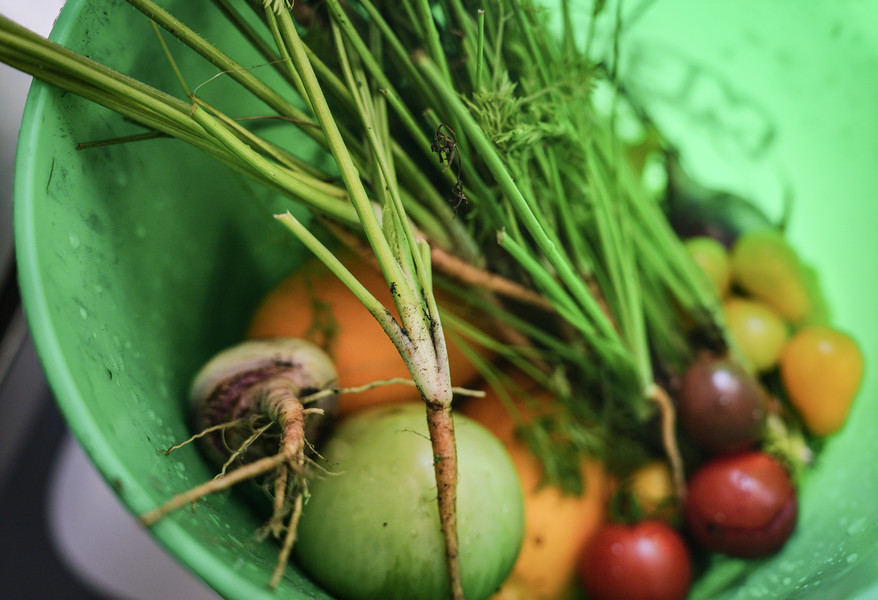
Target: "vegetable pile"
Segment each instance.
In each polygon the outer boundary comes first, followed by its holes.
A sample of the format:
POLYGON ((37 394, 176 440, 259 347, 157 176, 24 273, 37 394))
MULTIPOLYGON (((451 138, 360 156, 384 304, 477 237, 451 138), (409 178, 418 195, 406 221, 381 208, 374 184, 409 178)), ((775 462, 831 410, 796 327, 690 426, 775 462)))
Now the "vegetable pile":
MULTIPOLYGON (((0 60, 102 104, 155 132, 187 142, 308 209, 279 213, 271 225, 285 228, 315 258, 265 295, 240 346, 223 350, 195 376, 192 391, 193 437, 219 468, 218 477, 141 516, 147 526, 207 494, 252 479, 268 497, 266 530, 281 546, 270 587, 283 578, 289 557, 317 583, 340 598, 561 598, 577 586, 591 599, 684 598, 713 555, 753 558, 777 552, 796 528, 798 484, 825 437, 841 429, 862 377, 863 361, 854 339, 833 327, 815 275, 788 243, 781 229, 740 198, 733 213, 703 205, 680 212, 673 185, 679 167, 671 142, 659 140, 648 158, 668 171, 669 188, 657 191, 646 185, 642 162, 618 135, 620 109, 644 115, 619 83, 616 50, 598 58, 593 50, 598 19, 607 19, 619 35, 619 16, 597 1, 583 29, 566 1, 547 9, 525 0, 438 0, 294 2, 213 0, 285 83, 275 87, 151 0, 128 2, 266 105, 267 116, 288 124, 286 143, 263 139, 252 119, 229 115, 181 80, 187 96, 178 98, 56 46, 0 18, 0 60)), ((175 56, 157 41, 169 69, 175 56)))

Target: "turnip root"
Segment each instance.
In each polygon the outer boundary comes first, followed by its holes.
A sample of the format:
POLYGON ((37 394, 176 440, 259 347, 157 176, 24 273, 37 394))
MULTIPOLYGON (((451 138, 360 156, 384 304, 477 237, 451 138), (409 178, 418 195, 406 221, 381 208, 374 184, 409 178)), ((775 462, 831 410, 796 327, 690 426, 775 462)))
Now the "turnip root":
POLYGON ((271 338, 244 342, 220 352, 201 368, 194 379, 190 396, 196 435, 170 451, 198 438, 209 459, 221 466, 220 474, 212 480, 173 497, 164 504, 142 515, 140 521, 149 527, 174 510, 239 482, 267 475, 273 476, 273 511, 265 529, 277 539, 282 539, 282 547, 270 584, 273 588, 279 583, 295 540, 295 532, 302 508, 302 498, 307 486, 307 450, 319 435, 321 427, 337 408, 337 398, 334 392, 337 376, 333 363, 320 348, 304 340, 292 338, 271 338), (319 400, 310 403, 307 396, 319 393, 319 400))

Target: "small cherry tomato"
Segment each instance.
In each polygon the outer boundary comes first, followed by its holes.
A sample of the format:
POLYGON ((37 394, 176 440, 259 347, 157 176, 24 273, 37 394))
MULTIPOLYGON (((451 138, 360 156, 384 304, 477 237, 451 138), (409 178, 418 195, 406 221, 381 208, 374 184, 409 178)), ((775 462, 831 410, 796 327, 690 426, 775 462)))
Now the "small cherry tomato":
POLYGON ((728 298, 724 305, 727 327, 737 346, 756 371, 763 372, 772 368, 776 365, 782 348, 787 340, 787 328, 785 322, 772 308, 760 301, 738 297, 728 298))
POLYGON ((765 415, 765 396, 758 382, 738 365, 730 361, 705 355, 695 360, 683 376, 678 397, 678 412, 681 425, 688 435, 703 448, 715 452, 731 452, 751 448, 763 435, 765 415))
POLYGON ((829 327, 816 325, 803 328, 787 342, 782 350, 779 362, 781 378, 790 400, 801 416, 807 428, 816 435, 828 435, 840 429, 846 420, 851 405, 862 380, 864 368, 864 360, 857 343, 847 334, 829 327))
POLYGON ((628 483, 628 488, 643 515, 649 518, 656 518, 670 522, 676 517, 678 508, 675 493, 673 479, 669 465, 663 460, 653 460, 640 467, 632 474, 628 483))
POLYGON ((580 580, 589 600, 682 600, 686 598, 692 578, 691 560, 687 547, 680 534, 661 520, 646 520, 632 525, 612 523, 605 524, 589 542, 584 550, 579 571, 580 580))
POLYGON ((813 301, 806 280, 805 270, 796 252, 780 231, 772 229, 748 231, 738 239, 732 249, 730 256, 733 281, 750 295, 758 298, 770 305, 785 319, 795 323, 800 323, 810 315, 814 309, 813 301))
POLYGON ((690 478, 687 488, 684 516, 688 528, 694 539, 709 550, 741 558, 754 558, 773 554, 783 546, 793 531, 797 517, 797 495, 788 473, 778 461, 766 453, 752 450, 746 453, 717 457, 700 467, 690 478))
POLYGON ((714 238, 705 236, 698 236, 684 240, 684 245, 694 261, 705 274, 719 297, 723 297, 728 291, 731 279, 731 273, 730 260, 726 248, 714 238))

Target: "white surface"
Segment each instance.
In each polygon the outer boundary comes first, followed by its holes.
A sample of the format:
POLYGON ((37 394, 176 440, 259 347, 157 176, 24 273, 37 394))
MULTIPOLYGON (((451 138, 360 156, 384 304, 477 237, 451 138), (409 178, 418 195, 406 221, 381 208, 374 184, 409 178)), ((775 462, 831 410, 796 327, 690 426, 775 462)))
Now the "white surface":
POLYGON ((61 446, 52 473, 47 501, 48 521, 50 535, 66 566, 88 585, 109 597, 127 600, 152 600, 168 598, 184 598, 188 600, 219 600, 219 596, 173 560, 133 518, 121 504, 74 439, 68 435, 61 446))

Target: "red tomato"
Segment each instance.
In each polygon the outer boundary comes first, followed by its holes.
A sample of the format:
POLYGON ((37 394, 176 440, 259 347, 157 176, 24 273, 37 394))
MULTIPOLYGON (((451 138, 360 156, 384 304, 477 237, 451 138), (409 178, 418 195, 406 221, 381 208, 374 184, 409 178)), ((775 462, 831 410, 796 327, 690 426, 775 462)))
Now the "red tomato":
POLYGON ((753 451, 715 458, 698 469, 690 478, 687 488, 685 512, 685 519, 692 536, 707 549, 737 557, 752 558, 770 555, 782 547, 793 531, 797 517, 797 499, 794 487, 786 470, 776 459, 763 452, 753 451))
POLYGON ((686 598, 692 578, 691 558, 685 543, 679 533, 667 524, 658 520, 645 520, 633 525, 610 523, 603 526, 587 545, 583 553, 579 570, 580 580, 589 600, 682 600, 686 598))

